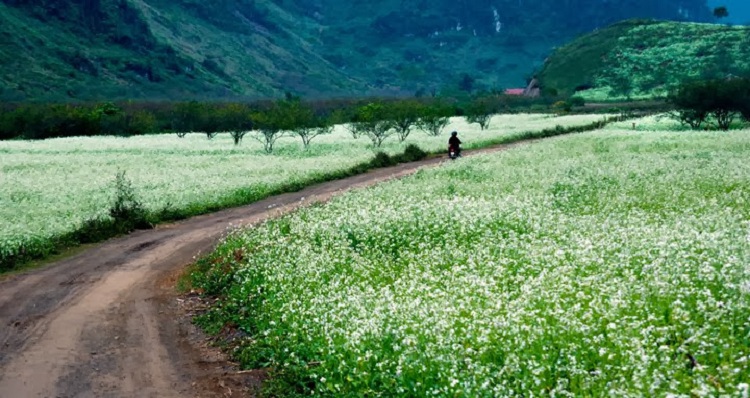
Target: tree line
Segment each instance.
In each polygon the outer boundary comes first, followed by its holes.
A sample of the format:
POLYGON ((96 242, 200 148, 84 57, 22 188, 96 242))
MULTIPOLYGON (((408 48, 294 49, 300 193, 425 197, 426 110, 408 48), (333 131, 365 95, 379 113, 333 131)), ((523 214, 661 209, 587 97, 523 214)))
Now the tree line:
POLYGON ((466 116, 469 122, 479 124, 482 129, 488 128, 493 114, 524 109, 535 106, 547 109, 549 105, 538 100, 491 94, 487 94, 461 101, 436 98, 331 100, 321 101, 306 101, 290 95, 276 101, 258 101, 250 103, 209 103, 203 102, 157 103, 39 104, 0 105, 0 139, 42 139, 63 137, 108 135, 129 136, 162 133, 174 133, 183 138, 187 133, 203 133, 210 139, 221 133, 229 133, 238 146, 248 134, 262 142, 267 152, 272 152, 276 141, 284 135, 292 135, 300 138, 306 148, 317 137, 330 133, 335 125, 344 124, 355 138, 366 137, 377 147, 390 137, 396 137, 403 142, 416 129, 433 136, 439 136, 448 124, 451 116, 466 116))
POLYGON ((693 129, 712 129, 729 130, 737 119, 742 119, 746 122, 750 122, 750 78, 735 78, 696 81, 683 84, 670 95, 668 100, 675 109, 670 115, 681 123, 693 129))

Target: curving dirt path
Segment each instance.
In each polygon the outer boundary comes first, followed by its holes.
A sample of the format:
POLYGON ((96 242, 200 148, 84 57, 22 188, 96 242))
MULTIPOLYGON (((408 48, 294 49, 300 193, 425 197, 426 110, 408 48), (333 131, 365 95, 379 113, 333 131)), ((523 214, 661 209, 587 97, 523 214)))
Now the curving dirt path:
MULTIPOLYGON (((190 325, 189 316, 174 288, 177 275, 200 254, 209 252, 228 229, 253 224, 315 202, 325 201, 344 191, 408 175, 423 167, 436 165, 445 159, 431 159, 373 171, 354 177, 317 185, 296 193, 280 195, 246 206, 199 217, 114 239, 75 256, 40 269, 0 281, 0 398, 51 397, 207 397, 252 396, 264 376, 259 372, 238 372, 215 350, 208 348, 204 338, 190 325)), ((505 145, 472 153, 503 150, 513 145, 505 145)))

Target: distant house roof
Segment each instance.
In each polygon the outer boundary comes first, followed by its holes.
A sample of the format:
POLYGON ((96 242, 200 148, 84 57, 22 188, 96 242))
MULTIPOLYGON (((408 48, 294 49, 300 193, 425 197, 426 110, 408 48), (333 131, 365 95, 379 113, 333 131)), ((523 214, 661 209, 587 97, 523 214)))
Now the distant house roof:
POLYGON ((519 95, 524 95, 525 91, 525 89, 523 88, 513 88, 511 89, 507 89, 503 92, 507 95, 516 95, 521 96, 519 95))

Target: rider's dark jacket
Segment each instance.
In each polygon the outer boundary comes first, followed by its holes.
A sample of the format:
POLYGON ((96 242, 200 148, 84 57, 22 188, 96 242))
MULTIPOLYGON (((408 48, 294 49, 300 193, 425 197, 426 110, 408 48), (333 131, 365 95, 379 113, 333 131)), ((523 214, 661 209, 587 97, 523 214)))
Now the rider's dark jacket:
POLYGON ((454 147, 457 149, 458 149, 461 143, 460 139, 457 137, 452 136, 449 140, 449 146, 454 147))

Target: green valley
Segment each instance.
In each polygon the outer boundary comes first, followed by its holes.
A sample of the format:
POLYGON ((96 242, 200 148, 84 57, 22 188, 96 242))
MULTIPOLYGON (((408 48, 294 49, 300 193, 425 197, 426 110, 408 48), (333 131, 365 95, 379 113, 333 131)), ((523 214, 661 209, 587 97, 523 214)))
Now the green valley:
MULTIPOLYGON (((533 3, 514 0, 438 1, 413 0, 368 2, 363 0, 224 0, 207 3, 195 0, 41 0, 37 1, 1 0, 0 5, 0 99, 6 101, 60 101, 146 99, 150 100, 267 98, 290 92, 311 98, 380 95, 402 95, 488 91, 523 86, 536 70, 541 70, 554 49, 579 35, 601 29, 588 38, 604 41, 596 46, 612 47, 603 35, 608 25, 629 18, 656 18, 668 20, 709 22, 714 20, 704 0, 674 0, 589 3, 579 0, 538 0, 533 3)), ((550 70, 558 64, 550 61, 544 69, 547 84, 567 91, 569 84, 558 79, 550 70)), ((679 40, 680 32, 666 36, 679 40)))

